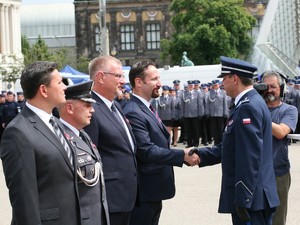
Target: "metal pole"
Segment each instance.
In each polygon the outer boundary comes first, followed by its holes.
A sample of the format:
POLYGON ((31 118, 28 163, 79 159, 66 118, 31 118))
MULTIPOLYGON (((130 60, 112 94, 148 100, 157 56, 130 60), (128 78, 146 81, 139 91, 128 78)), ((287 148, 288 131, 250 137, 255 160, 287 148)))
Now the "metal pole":
POLYGON ((99 54, 102 55, 106 55, 108 54, 107 49, 107 42, 106 44, 107 38, 106 20, 106 0, 99 0, 99 33, 100 43, 99 54))

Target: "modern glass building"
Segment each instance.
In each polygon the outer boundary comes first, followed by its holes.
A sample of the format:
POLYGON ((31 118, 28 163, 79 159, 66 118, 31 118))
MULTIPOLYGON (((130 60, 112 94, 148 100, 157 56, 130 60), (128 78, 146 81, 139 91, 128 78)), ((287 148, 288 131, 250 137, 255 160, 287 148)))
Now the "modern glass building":
POLYGON ((300 0, 270 0, 267 7, 254 48, 252 59, 252 63, 259 67, 259 73, 272 69, 278 70, 291 77, 298 75, 295 69, 298 65, 300 58, 300 39, 299 28, 300 20, 299 16, 300 4, 300 0))

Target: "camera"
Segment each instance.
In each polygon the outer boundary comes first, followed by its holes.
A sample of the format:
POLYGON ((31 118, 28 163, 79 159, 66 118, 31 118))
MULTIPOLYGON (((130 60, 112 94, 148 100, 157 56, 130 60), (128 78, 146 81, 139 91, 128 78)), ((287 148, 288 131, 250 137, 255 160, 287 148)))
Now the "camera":
POLYGON ((256 83, 254 84, 253 85, 254 89, 261 95, 263 95, 264 92, 268 90, 268 85, 264 83, 256 83))

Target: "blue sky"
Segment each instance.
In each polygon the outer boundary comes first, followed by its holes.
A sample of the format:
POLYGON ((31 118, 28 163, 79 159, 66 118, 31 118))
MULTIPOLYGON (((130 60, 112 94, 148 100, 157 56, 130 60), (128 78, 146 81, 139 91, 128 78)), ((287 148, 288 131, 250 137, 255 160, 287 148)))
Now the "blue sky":
POLYGON ((22 0, 22 4, 36 4, 51 3, 71 3, 75 0, 22 0))

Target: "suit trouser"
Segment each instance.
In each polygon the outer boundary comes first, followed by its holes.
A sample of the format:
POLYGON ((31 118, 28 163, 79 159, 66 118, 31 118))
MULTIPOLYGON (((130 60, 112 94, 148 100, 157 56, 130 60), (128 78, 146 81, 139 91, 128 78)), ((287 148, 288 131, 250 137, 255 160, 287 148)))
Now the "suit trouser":
POLYGON ((159 220, 162 208, 162 201, 156 201, 154 202, 140 202, 139 207, 135 207, 132 212, 131 214, 130 221, 130 225, 157 225, 159 224, 159 220))
POLYGON ((272 225, 284 225, 286 224, 286 220, 288 203, 288 194, 291 183, 291 179, 290 172, 282 176, 278 177, 276 177, 277 189, 277 190, 280 202, 280 204, 276 209, 276 211, 274 215, 272 225))
POLYGON ((131 212, 121 212, 111 213, 110 211, 109 215, 110 219, 110 225, 129 225, 129 221, 131 212))
POLYGON ((268 209, 257 211, 249 211, 250 218, 250 222, 245 222, 241 221, 237 214, 231 214, 232 216, 232 224, 235 225, 272 225, 272 218, 275 211, 275 208, 270 208, 272 209, 268 209))

